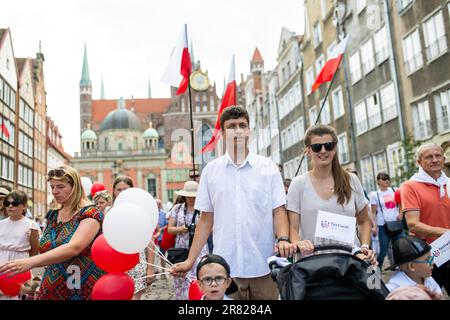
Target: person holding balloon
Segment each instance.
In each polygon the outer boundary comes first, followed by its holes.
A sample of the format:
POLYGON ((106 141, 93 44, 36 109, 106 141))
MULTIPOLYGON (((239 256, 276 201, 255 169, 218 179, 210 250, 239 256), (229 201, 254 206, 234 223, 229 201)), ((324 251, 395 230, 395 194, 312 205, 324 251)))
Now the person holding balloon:
POLYGON ((46 216, 48 223, 40 240, 39 250, 40 254, 32 257, 19 259, 0 265, 0 273, 11 273, 15 274, 22 273, 37 267, 46 267, 40 288, 36 296, 36 300, 89 300, 95 283, 105 273, 96 266, 91 257, 91 246, 95 239, 100 233, 103 216, 89 201, 84 193, 79 173, 73 168, 69 166, 61 166, 49 171, 47 180, 50 184, 52 194, 59 205, 58 209, 50 210, 46 216))
MULTIPOLYGON (((153 264, 154 258, 154 252, 153 252, 147 248, 139 253, 139 261, 134 268, 127 272, 135 280, 135 290, 133 300, 140 300, 142 295, 144 291, 147 287, 147 281, 144 277, 147 275, 153 274, 152 269, 147 267, 148 262, 149 263, 153 264)), ((116 199, 121 192, 127 189, 135 187, 132 179, 128 176, 118 176, 113 183, 113 206, 116 199)))
MULTIPOLYGON (((28 219, 25 215, 28 199, 26 194, 23 191, 15 190, 6 195, 2 204, 6 211, 8 218, 0 221, 0 265, 13 260, 26 258, 38 254, 39 240, 39 226, 32 220, 28 219)), ((14 297, 8 297, 0 295, 0 300, 17 300, 18 292, 10 292, 14 294, 14 297)), ((0 285, 0 290, 9 291, 3 287, 6 278, 2 278, 0 285)), ((17 290, 21 286, 17 285, 17 290)), ((4 292, 5 294, 9 292, 4 292)))

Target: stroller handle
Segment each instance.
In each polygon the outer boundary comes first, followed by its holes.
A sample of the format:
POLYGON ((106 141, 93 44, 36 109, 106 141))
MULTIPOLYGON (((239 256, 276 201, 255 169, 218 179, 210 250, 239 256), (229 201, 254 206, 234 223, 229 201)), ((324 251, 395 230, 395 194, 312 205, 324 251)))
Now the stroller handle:
POLYGON ((352 249, 353 249, 350 245, 340 244, 322 244, 318 245, 315 245, 314 248, 314 252, 324 251, 329 250, 339 250, 346 251, 350 253, 352 253, 352 249))

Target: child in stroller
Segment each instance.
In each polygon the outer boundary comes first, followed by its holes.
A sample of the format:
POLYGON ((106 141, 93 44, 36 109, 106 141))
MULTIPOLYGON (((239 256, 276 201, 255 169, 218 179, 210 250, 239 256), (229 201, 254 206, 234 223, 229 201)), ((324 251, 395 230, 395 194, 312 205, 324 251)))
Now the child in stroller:
POLYGON ((355 256, 351 246, 340 244, 328 244, 324 245, 315 245, 314 254, 307 256, 300 256, 298 260, 294 258, 295 263, 290 263, 285 259, 274 257, 269 258, 268 262, 272 272, 272 276, 277 283, 282 300, 384 300, 389 292, 382 280, 378 267, 375 267, 355 256))

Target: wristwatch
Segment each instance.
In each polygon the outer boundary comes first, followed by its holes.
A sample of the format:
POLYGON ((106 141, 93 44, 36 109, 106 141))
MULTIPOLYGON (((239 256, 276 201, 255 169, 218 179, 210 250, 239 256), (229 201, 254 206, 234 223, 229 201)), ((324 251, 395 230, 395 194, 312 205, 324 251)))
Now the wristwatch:
POLYGON ((277 244, 281 241, 285 241, 289 242, 289 237, 287 236, 280 236, 280 237, 276 239, 276 244, 277 244))

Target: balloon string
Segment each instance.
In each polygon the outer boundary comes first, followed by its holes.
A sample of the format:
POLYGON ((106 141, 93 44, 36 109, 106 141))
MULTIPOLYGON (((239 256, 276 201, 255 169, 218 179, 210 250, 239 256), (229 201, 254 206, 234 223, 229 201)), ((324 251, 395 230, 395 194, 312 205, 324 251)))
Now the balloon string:
POLYGON ((170 275, 170 272, 165 272, 167 273, 160 273, 156 274, 143 277, 135 279, 135 278, 132 279, 136 281, 148 278, 155 277, 162 275, 170 275))
POLYGON ((149 246, 147 246, 148 249, 157 255, 163 260, 167 263, 170 265, 168 266, 173 266, 173 264, 165 257, 154 243, 152 240, 152 243, 155 247, 157 251, 156 251, 149 246))
POLYGON ((161 268, 159 269, 170 271, 170 270, 169 268, 165 268, 151 263, 145 262, 146 264, 154 267, 161 268))

